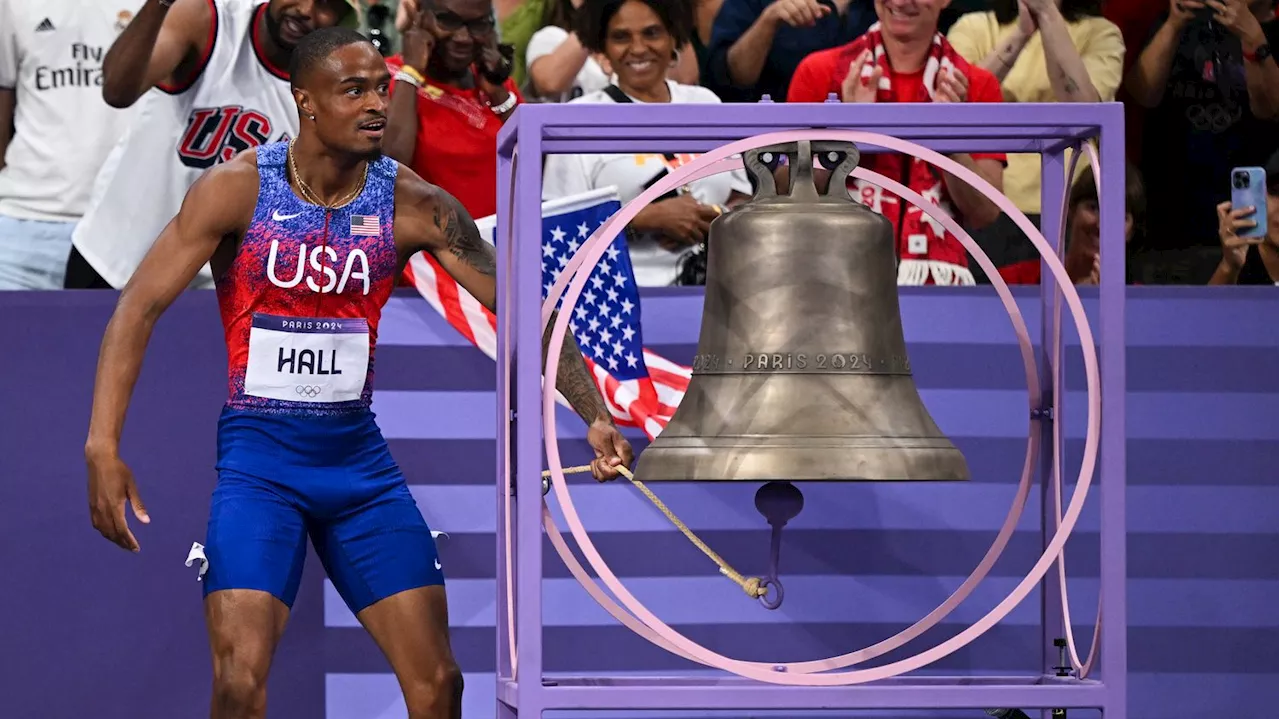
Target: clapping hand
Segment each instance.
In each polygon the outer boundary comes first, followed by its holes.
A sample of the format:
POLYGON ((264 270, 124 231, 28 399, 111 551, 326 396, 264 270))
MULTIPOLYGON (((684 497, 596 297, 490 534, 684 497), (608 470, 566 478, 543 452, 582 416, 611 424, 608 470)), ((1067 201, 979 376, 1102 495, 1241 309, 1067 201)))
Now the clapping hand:
POLYGON ((1020 16, 1023 9, 1029 10, 1030 14, 1037 17, 1043 14, 1060 8, 1061 4, 1061 0, 1019 0, 1019 4, 1020 16))
POLYGON ((1017 29, 1019 33, 1026 37, 1033 35, 1038 29, 1038 24, 1035 16, 1033 12, 1028 6, 1025 0, 1018 0, 1018 8, 1017 29))
POLYGON ((939 70, 935 88, 934 101, 941 103, 962 103, 966 101, 969 84, 965 74, 951 67, 946 67, 939 70))
POLYGON ((874 62, 874 55, 870 49, 862 53, 850 66, 841 86, 841 100, 846 103, 875 103, 880 82, 883 75, 883 68, 877 64, 873 69, 869 79, 862 76, 867 63, 874 62))

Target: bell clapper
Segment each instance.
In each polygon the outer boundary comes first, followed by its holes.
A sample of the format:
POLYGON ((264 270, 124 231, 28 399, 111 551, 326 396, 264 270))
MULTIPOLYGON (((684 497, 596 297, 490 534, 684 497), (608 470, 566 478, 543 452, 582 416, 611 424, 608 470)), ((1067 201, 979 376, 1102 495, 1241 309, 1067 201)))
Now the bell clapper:
POLYGON ((784 591, 778 573, 782 531, 787 522, 799 514, 803 507, 804 501, 802 493, 792 483, 784 481, 771 481, 761 486, 755 496, 755 506, 772 527, 770 553, 769 570, 761 584, 766 590, 771 586, 775 591, 772 597, 768 594, 759 597, 761 604, 771 610, 777 609, 782 604, 784 591))

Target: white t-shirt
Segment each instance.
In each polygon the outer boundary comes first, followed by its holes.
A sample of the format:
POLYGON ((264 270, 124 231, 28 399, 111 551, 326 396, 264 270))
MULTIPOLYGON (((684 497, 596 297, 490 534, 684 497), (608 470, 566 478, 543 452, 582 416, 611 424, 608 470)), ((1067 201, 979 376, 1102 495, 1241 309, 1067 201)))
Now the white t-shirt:
MULTIPOLYGON (((557 102, 568 102, 583 95, 601 90, 608 86, 610 81, 609 77, 594 58, 589 56, 576 76, 570 89, 558 97, 557 102)), ((526 51, 526 68, 532 67, 535 60, 552 53, 570 36, 565 29, 549 24, 533 34, 528 43, 526 51)))
MULTIPOLYGON (((552 200, 610 186, 617 188, 620 201, 625 205, 643 192, 647 184, 665 171, 692 160, 697 155, 677 155, 670 159, 661 154, 593 154, 581 155, 556 154, 546 156, 543 184, 543 200, 552 200)), ((673 252, 663 248, 652 235, 634 233, 629 236, 629 251, 638 286, 669 286, 675 282, 681 260, 688 249, 673 252)), ((751 186, 743 169, 704 178, 689 185, 690 195, 701 204, 725 205, 734 191, 751 195, 751 186)), ((678 84, 668 79, 672 103, 719 103, 720 99, 710 90, 703 87, 678 84)), ((570 103, 613 103, 612 99, 602 90, 577 98, 570 103)))
POLYGON ((96 173, 131 118, 132 111, 112 108, 102 99, 102 60, 143 0, 0 0, 0 87, 15 90, 14 133, 5 154, 4 168, 0 170, 0 214, 24 219, 75 221, 86 211, 96 173))

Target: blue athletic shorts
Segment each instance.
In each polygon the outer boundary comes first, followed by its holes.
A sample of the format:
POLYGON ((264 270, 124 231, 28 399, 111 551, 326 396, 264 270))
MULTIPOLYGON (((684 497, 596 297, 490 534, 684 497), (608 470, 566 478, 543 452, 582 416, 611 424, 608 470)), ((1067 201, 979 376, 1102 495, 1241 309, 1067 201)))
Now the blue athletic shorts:
POLYGON ((224 589, 254 589, 269 592, 291 608, 296 597, 305 559, 308 536, 333 585, 354 614, 399 591, 445 583, 433 536, 370 413, 333 417, 301 417, 225 409, 218 427, 218 482, 213 494, 205 547, 208 566, 203 582, 205 595, 224 589))

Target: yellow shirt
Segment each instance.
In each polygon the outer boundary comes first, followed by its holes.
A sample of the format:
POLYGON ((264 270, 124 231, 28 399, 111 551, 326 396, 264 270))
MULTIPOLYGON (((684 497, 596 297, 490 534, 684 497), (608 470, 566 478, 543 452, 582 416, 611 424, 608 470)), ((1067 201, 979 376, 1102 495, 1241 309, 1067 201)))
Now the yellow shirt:
MULTIPOLYGON (((1102 101, 1113 102, 1122 79, 1125 47, 1119 27, 1103 17, 1088 17, 1068 24, 1068 32, 1102 101)), ((1037 31, 1030 39, 1001 83, 1006 102, 1052 103, 1057 101, 1050 84, 1041 36, 1037 31)), ((959 54, 973 64, 978 65, 1016 29, 1016 21, 1003 26, 998 25, 994 12, 974 12, 962 16, 949 30, 948 39, 959 54)), ((1039 214, 1041 207, 1040 156, 1033 154, 1009 154, 1003 181, 1005 194, 1026 214, 1039 214)), ((1087 158, 1081 158, 1077 176, 1088 168, 1087 158)))

